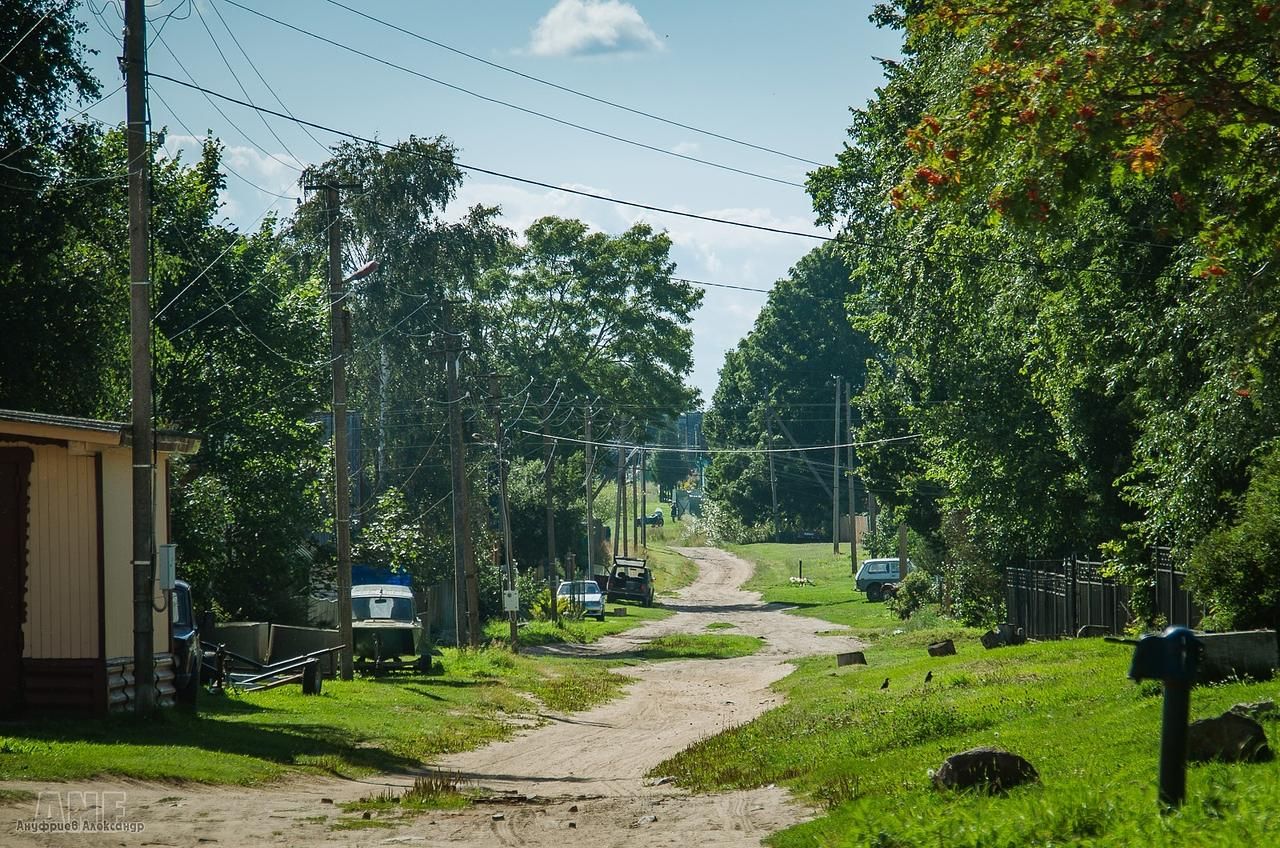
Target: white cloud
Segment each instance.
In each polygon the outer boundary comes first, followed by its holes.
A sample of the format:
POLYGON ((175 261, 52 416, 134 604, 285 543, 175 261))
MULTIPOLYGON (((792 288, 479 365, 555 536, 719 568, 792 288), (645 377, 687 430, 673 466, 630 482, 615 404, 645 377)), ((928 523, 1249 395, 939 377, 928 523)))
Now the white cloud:
POLYGON ((617 0, 560 0, 534 27, 528 50, 532 55, 546 57, 581 56, 656 51, 663 50, 663 45, 633 5, 617 0))

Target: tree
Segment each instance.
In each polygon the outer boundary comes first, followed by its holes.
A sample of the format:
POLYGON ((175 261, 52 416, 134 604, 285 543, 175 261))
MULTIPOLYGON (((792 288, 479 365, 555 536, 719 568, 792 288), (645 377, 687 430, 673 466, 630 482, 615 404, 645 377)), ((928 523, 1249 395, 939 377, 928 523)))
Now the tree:
POLYGON ((693 402, 693 392, 682 382, 692 368, 692 335, 688 325, 703 296, 700 289, 673 278, 675 267, 669 257, 671 238, 641 223, 618 235, 590 231, 582 221, 546 216, 532 223, 524 233, 524 244, 508 252, 506 264, 484 277, 477 293, 485 310, 485 342, 493 362, 510 373, 532 375, 536 382, 549 388, 556 380, 566 392, 615 398, 663 416, 673 416, 693 402))
MULTIPOLYGON (((727 357, 704 425, 711 447, 768 446, 781 449, 792 445, 783 430, 784 426, 801 446, 831 444, 835 414, 843 431, 843 405, 834 407, 834 374, 860 391, 865 379, 866 362, 875 352, 867 336, 850 325, 845 301, 858 291, 843 251, 829 245, 811 251, 797 262, 787 277, 778 281, 748 334, 727 357)), ((832 496, 814 477, 814 472, 825 482, 831 479, 830 453, 779 453, 774 460, 780 511, 786 524, 807 528, 829 524, 832 496)), ((747 525, 764 523, 772 513, 769 463, 765 454, 717 454, 708 472, 708 486, 713 496, 747 525)))

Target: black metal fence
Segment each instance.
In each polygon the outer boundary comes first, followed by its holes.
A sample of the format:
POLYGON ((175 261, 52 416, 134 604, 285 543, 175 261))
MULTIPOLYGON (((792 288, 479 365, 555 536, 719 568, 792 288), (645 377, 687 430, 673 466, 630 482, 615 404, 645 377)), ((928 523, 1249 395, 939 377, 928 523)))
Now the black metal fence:
MULTIPOLYGON (((1081 560, 1073 556, 1060 560, 1028 560, 1025 566, 1007 568, 1005 579, 1007 622, 1023 629, 1028 637, 1042 639, 1072 637, 1079 635, 1121 634, 1134 617, 1134 591, 1131 586, 1106 575, 1101 562, 1081 560)), ((1185 587, 1185 573, 1173 567, 1167 548, 1154 550, 1154 580, 1150 590, 1149 607, 1168 623, 1195 627, 1202 615, 1185 587)))

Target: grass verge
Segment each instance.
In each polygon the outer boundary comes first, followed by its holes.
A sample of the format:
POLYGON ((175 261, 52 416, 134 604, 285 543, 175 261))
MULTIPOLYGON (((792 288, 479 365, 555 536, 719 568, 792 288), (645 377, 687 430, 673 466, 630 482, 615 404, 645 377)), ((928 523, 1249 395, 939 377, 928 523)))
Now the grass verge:
POLYGON ((765 641, 758 637, 741 635, 699 634, 672 634, 651 639, 635 653, 638 658, 646 660, 687 659, 727 659, 752 655, 763 647, 765 641))
POLYGON ((445 649, 442 673, 325 681, 322 695, 305 697, 296 686, 239 695, 202 696, 198 714, 169 709, 145 720, 118 715, 100 720, 33 720, 5 725, 0 732, 0 780, 76 780, 106 774, 145 780, 247 784, 269 781, 292 771, 358 776, 413 767, 444 754, 470 749, 511 735, 515 718, 534 717, 543 705, 561 711, 584 709, 616 696, 627 680, 597 662, 514 656, 503 650, 459 651, 445 649))
MULTIPOLYGON (((778 686, 788 702, 751 722, 705 740, 654 768, 653 775, 673 775, 681 785, 697 790, 736 789, 782 782, 823 807, 824 816, 771 837, 774 846, 1025 846, 1030 845, 1153 846, 1180 845, 1249 846, 1273 841, 1280 830, 1280 763, 1194 766, 1188 774, 1188 803, 1176 815, 1159 815, 1156 794, 1161 699, 1153 686, 1136 686, 1125 678, 1132 651, 1100 640, 1067 640, 986 651, 973 633, 930 618, 904 626, 882 608, 848 591, 848 565, 805 560, 805 573, 817 586, 792 586, 786 568, 787 550, 810 547, 760 545, 736 550, 761 565, 752 583, 769 599, 801 604, 796 612, 829 620, 868 638, 867 665, 836 669, 830 657, 806 659, 778 686), (949 754, 979 745, 995 745, 1024 755, 1040 770, 1041 783, 998 796, 944 793, 933 789, 928 776, 949 754), (956 639, 956 656, 929 658, 923 646, 939 638, 956 639)), ((1214 716, 1237 702, 1277 698, 1277 684, 1240 682, 1196 689, 1192 698, 1192 718, 1214 716)), ((1274 743, 1278 722, 1263 723, 1274 743)))

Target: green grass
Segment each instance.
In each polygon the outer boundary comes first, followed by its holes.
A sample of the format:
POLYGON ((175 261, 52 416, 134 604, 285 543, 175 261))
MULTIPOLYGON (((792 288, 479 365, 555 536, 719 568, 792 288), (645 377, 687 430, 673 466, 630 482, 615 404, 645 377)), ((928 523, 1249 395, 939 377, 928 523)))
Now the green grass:
MULTIPOLYGON (((530 621, 521 625, 517 633, 521 643, 528 646, 563 643, 589 644, 605 636, 618 634, 648 621, 660 620, 672 616, 672 612, 658 606, 646 608, 638 604, 612 602, 605 605, 607 610, 623 606, 628 613, 623 616, 606 615, 604 621, 589 619, 576 620, 564 618, 558 623, 547 621, 530 621)), ((505 645, 509 640, 509 622, 505 619, 493 619, 486 623, 484 631, 488 639, 505 645)))
POLYGON ((758 637, 741 635, 692 634, 672 634, 651 639, 635 653, 639 658, 648 660, 671 659, 727 659, 752 655, 763 647, 765 641, 758 637))
MULTIPOLYGON (((1156 687, 1135 685, 1126 679, 1131 650, 1097 640, 1067 640, 986 651, 971 632, 932 617, 933 626, 902 625, 878 604, 870 604, 840 587, 835 564, 814 559, 812 577, 831 592, 829 603, 786 581, 784 546, 759 545, 738 550, 763 564, 754 581, 760 590, 807 604, 798 610, 877 637, 865 651, 869 665, 836 669, 830 656, 805 660, 778 687, 788 702, 755 720, 703 741, 656 767, 652 775, 673 775, 681 785, 700 791, 785 784, 813 800, 826 814, 769 839, 774 846, 1043 846, 1056 845, 1159 846, 1172 845, 1253 846, 1274 842, 1280 825, 1280 764, 1197 766, 1188 773, 1188 804, 1175 816, 1159 816, 1155 795, 1161 703, 1156 687), (928 774, 949 754, 979 745, 995 745, 1025 755, 1040 771, 1042 784, 1016 789, 1005 796, 943 793, 932 788, 928 774), (923 649, 931 640, 956 638, 957 656, 931 659, 923 649)), ((1232 683, 1193 691, 1192 718, 1215 715, 1237 702, 1276 698, 1276 684, 1232 683)), ((1279 724, 1274 718, 1264 723, 1274 745, 1279 724)))
POLYGON ((304 696, 296 686, 240 695, 202 696, 198 715, 169 709, 143 721, 126 715, 98 720, 35 720, 4 725, 0 737, 0 780, 76 780, 106 774, 145 780, 254 784, 278 778, 292 771, 359 776, 414 767, 439 755, 469 749, 509 736, 514 731, 510 717, 535 715, 543 704, 559 711, 585 709, 614 696, 626 682, 598 662, 514 656, 503 650, 459 651, 445 649, 442 674, 359 678, 353 681, 326 680, 321 696, 304 696))
POLYGON ((707 625, 706 624, 706 629, 714 631, 729 629, 735 629, 736 625, 729 622, 713 622, 707 625))

